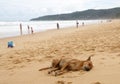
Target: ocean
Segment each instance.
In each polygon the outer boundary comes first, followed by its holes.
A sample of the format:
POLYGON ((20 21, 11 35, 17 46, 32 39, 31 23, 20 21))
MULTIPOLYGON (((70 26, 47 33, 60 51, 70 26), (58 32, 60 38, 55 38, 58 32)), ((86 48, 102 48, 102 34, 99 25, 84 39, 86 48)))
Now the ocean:
MULTIPOLYGON (((68 21, 35 21, 21 22, 0 22, 0 38, 3 38, 16 36, 20 36, 20 24, 22 24, 22 30, 24 35, 27 34, 28 34, 28 24, 30 28, 32 27, 35 33, 36 32, 40 32, 52 29, 56 29, 57 27, 57 25, 55 24, 59 23, 60 28, 72 27, 73 25, 75 28, 76 24, 76 20, 72 20, 68 21)), ((82 24, 83 21, 85 24, 85 25, 88 24, 100 23, 102 21, 100 20, 78 20, 79 24, 80 27, 82 24)))

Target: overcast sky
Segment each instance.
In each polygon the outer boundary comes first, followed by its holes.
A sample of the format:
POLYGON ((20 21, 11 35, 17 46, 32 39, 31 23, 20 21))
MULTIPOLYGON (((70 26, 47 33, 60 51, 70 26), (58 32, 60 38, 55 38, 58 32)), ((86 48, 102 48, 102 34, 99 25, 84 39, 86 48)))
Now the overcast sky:
POLYGON ((0 0, 0 21, 20 21, 29 20, 29 19, 41 16, 55 14, 68 13, 72 12, 85 10, 90 9, 105 9, 109 8, 120 7, 120 0, 0 0))

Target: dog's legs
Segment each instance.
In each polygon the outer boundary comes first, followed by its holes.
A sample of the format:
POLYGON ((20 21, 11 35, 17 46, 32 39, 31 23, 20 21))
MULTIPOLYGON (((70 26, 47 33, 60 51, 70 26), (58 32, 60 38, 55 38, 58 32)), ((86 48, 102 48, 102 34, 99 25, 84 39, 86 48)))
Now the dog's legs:
POLYGON ((55 76, 59 75, 63 75, 61 74, 65 73, 69 71, 65 68, 68 66, 68 63, 64 64, 64 66, 59 70, 58 70, 55 72, 55 76))
POLYGON ((59 70, 55 72, 55 76, 62 75, 64 73, 68 72, 68 70, 64 70, 64 71, 59 70))
POLYGON ((48 74, 50 74, 54 71, 58 70, 60 68, 52 68, 49 72, 48 70, 48 74))
POLYGON ((60 71, 64 71, 69 64, 70 63, 65 63, 67 64, 64 64, 62 68, 61 67, 60 71))
POLYGON ((39 71, 46 70, 51 68, 53 67, 47 67, 39 69, 39 71))

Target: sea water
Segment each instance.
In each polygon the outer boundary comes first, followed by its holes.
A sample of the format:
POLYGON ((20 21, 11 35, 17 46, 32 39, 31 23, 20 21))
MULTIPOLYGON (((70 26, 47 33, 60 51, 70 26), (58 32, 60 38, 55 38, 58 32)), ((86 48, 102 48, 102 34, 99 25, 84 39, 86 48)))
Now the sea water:
MULTIPOLYGON (((68 21, 35 21, 21 22, 16 21, 18 22, 0 22, 0 38, 4 38, 8 37, 19 36, 20 34, 20 24, 22 24, 22 28, 23 34, 28 34, 28 24, 31 30, 31 26, 33 28, 34 32, 40 32, 52 29, 57 29, 57 25, 55 24, 59 23, 60 28, 65 28, 74 26, 75 28, 76 24, 76 20, 72 20, 68 21)), ((100 23, 101 20, 78 20, 79 24, 79 26, 83 24, 81 23, 84 22, 86 26, 88 24, 100 23)))

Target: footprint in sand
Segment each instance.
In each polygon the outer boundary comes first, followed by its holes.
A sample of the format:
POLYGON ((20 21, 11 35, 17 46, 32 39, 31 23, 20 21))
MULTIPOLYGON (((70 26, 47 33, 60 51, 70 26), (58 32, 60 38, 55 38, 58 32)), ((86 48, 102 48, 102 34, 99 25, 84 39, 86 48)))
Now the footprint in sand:
POLYGON ((67 82, 67 84, 72 84, 72 82, 67 82))
POLYGON ((61 81, 57 81, 56 84, 72 84, 72 82, 61 81))
POLYGON ((102 58, 100 59, 105 60, 107 58, 102 58))
POLYGON ((93 84, 102 84, 99 82, 92 82, 94 83, 90 83, 93 84))
POLYGON ((100 62, 100 64, 105 64, 102 62, 100 62))
POLYGON ((113 59, 115 59, 115 57, 110 57, 113 59))
POLYGON ((0 56, 1 57, 2 57, 1 53, 0 56))
POLYGON ((16 59, 11 62, 14 64, 18 64, 22 62, 22 60, 18 59, 16 59))
POLYGON ((65 84, 65 81, 57 81, 56 84, 65 84))
POLYGON ((120 57, 120 54, 116 55, 116 56, 120 57))

